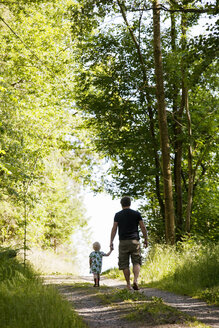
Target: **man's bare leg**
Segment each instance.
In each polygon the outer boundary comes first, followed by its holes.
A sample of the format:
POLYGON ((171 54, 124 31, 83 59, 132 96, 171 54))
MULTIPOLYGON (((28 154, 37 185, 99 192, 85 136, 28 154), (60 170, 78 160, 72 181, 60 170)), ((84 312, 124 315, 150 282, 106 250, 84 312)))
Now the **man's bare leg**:
POLYGON ((140 265, 139 264, 135 264, 134 266, 133 264, 133 269, 134 279, 134 283, 138 284, 136 283, 138 283, 138 279, 140 271, 140 265))
POLYGON ((124 276, 127 284, 127 288, 130 289, 131 289, 130 280, 130 272, 129 268, 125 268, 127 269, 123 269, 124 276))

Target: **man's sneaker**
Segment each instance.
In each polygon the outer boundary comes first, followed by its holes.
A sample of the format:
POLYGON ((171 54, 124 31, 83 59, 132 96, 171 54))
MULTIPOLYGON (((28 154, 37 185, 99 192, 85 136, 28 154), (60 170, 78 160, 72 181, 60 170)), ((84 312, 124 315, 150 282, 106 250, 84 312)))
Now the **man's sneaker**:
POLYGON ((137 283, 134 282, 133 285, 133 289, 135 290, 139 290, 140 289, 137 283))

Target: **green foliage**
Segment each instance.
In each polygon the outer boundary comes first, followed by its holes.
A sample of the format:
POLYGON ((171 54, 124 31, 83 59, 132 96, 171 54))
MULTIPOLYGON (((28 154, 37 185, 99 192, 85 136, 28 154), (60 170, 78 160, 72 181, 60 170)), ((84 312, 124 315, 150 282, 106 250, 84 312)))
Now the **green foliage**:
POLYGON ((109 278, 115 279, 123 277, 123 273, 117 268, 111 268, 113 269, 109 269, 103 272, 102 271, 102 275, 105 275, 109 278))
POLYGON ((15 35, 2 21, 0 27, 4 35, 1 39, 1 53, 3 60, 1 67, 1 133, 0 137, 1 147, 4 153, 1 159, 5 172, 1 177, 1 190, 19 195, 22 191, 21 184, 37 179, 42 169, 42 159, 50 153, 52 148, 56 148, 61 146, 69 127, 71 116, 65 109, 69 104, 64 95, 69 91, 65 85, 66 73, 68 65, 68 56, 64 50, 68 36, 67 32, 67 22, 62 20, 63 9, 60 3, 54 12, 52 3, 47 5, 31 6, 26 5, 23 9, 15 6, 10 12, 4 7, 0 8, 5 21, 13 29, 15 35), (56 24, 61 27, 63 32, 62 38, 56 24), (47 62, 40 59, 47 58, 47 62))
POLYGON ((37 195, 37 203, 33 210, 31 221, 28 228, 28 234, 32 241, 32 243, 40 245, 43 247, 53 247, 55 251, 59 245, 70 241, 71 236, 80 229, 85 235, 87 224, 85 214, 85 210, 83 206, 82 199, 80 196, 80 187, 75 181, 70 178, 68 172, 65 171, 61 163, 61 159, 58 154, 53 154, 46 162, 45 166, 46 168, 44 177, 40 186, 36 189, 37 195))
POLYGON ((203 291, 199 291, 198 295, 196 295, 200 298, 204 299, 207 303, 211 304, 215 304, 218 305, 219 303, 219 287, 217 286, 210 288, 208 290, 208 288, 203 291))
POLYGON ((18 261, 11 259, 1 262, 0 269, 0 274, 1 278, 0 287, 0 324, 2 328, 12 328, 49 327, 57 327, 70 328, 76 327, 81 328, 86 326, 78 316, 72 309, 69 303, 61 298, 57 291, 53 287, 43 286, 41 280, 36 275, 30 267, 23 267, 18 261))
POLYGON ((70 34, 70 23, 68 19, 68 8, 72 1, 55 0, 50 2, 32 1, 17 3, 5 2, 0 8, 1 19, 0 24, 1 35, 0 40, 0 55, 2 59, 1 65, 0 94, 1 103, 0 108, 0 224, 1 233, 0 242, 18 243, 25 238, 24 248, 26 248, 26 232, 28 238, 27 243, 38 243, 43 246, 56 248, 60 243, 68 241, 77 224, 81 228, 86 225, 79 187, 73 180, 82 181, 84 176, 88 181, 87 172, 91 170, 92 155, 83 149, 79 143, 80 132, 77 132, 77 138, 73 134, 77 128, 80 120, 75 114, 72 95, 72 68, 74 64, 70 34))
MULTIPOLYGON (((145 200, 143 206, 149 230, 156 241, 162 242, 165 231, 161 207, 162 200, 164 199, 162 177, 159 137, 156 102, 152 39, 152 17, 149 11, 139 10, 139 3, 131 1, 123 1, 129 22, 139 44, 145 67, 145 73, 139 60, 138 53, 127 29, 120 19, 116 19, 117 15, 121 15, 118 5, 107 1, 85 1, 72 9, 72 25, 73 37, 78 46, 75 52, 75 57, 78 64, 78 71, 75 77, 75 98, 78 109, 82 111, 85 121, 85 126, 92 135, 92 140, 98 152, 110 160, 111 165, 103 181, 105 189, 114 196, 128 194, 145 200), (147 74, 148 85, 145 85, 144 74, 147 74), (155 128, 152 134, 151 125, 155 128), (158 186, 161 191, 158 197, 158 186)), ((208 32, 195 38, 188 32, 186 36, 181 34, 181 13, 175 13, 175 39, 171 40, 171 27, 168 22, 169 14, 162 12, 161 20, 162 28, 162 49, 164 68, 164 78, 171 151, 174 175, 176 171, 177 141, 182 143, 181 179, 183 204, 182 209, 182 226, 176 226, 181 237, 184 233, 188 190, 188 146, 192 145, 193 151, 194 195, 193 199, 194 209, 191 220, 191 232, 199 236, 198 226, 202 227, 202 235, 209 239, 217 241, 218 237, 215 228, 218 224, 217 207, 218 200, 214 197, 204 207, 200 206, 200 196, 202 188, 214 194, 216 183, 215 175, 212 181, 212 173, 216 171, 217 116, 215 108, 217 107, 217 67, 216 52, 217 28, 209 25, 208 32), (189 96, 189 107, 192 123, 192 138, 188 136, 187 117, 184 109, 179 119, 177 112, 181 111, 182 101, 181 92, 183 75, 182 65, 186 72, 185 80, 188 86, 189 96), (210 210, 210 218, 207 212, 208 206, 210 210), (171 46, 174 41, 175 47, 171 46)), ((200 22, 199 6, 203 7, 211 13, 215 10, 201 2, 184 5, 198 11, 185 14, 188 28, 192 28, 200 22)), ((177 195, 175 194, 174 199, 176 204, 177 195)))
MULTIPOLYGON (((212 173, 212 178, 209 171, 208 179, 204 179, 197 187, 195 191, 196 196, 196 200, 193 207, 193 215, 192 230, 193 234, 197 236, 201 240, 208 240, 217 243, 219 240, 219 233, 218 229, 219 221, 218 212, 219 208, 218 207, 219 201, 218 196, 219 198, 217 187, 215 183, 217 180, 216 174, 215 176, 216 171, 212 173)), ((217 168, 212 166, 212 171, 217 168)))
MULTIPOLYGON (((109 1, 94 1, 55 0, 47 1, 5 1, 0 7, 0 54, 1 60, 0 97, 0 213, 1 241, 21 240, 26 229, 31 242, 38 239, 41 245, 54 247, 67 240, 71 232, 78 223, 82 229, 85 224, 84 218, 80 221, 80 214, 83 210, 79 199, 73 195, 80 190, 68 177, 91 184, 95 192, 104 187, 114 195, 128 194, 145 200, 143 212, 148 217, 147 225, 154 240, 161 242, 165 231, 160 205, 163 200, 162 170, 160 166, 159 135, 156 102, 152 39, 152 17, 150 11, 141 12, 138 1, 124 1, 131 27, 136 35, 143 58, 145 69, 144 73, 137 51, 124 24, 115 18, 121 13, 116 3, 109 1), (111 164, 107 174, 91 175, 95 164, 99 160, 93 155, 96 151, 111 164), (48 174, 50 157, 58 153, 59 171, 48 174), (157 188, 161 190, 159 200, 157 188), (69 192, 70 185, 75 192, 69 192), (144 82, 146 73, 148 82, 144 82)), ((218 240, 217 226, 218 222, 217 210, 216 177, 218 159, 216 155, 217 118, 215 109, 217 105, 217 64, 216 57, 217 26, 208 26, 209 34, 194 38, 190 35, 185 49, 183 49, 180 27, 180 13, 175 13, 176 29, 175 50, 171 49, 170 26, 164 27, 162 39, 165 87, 171 148, 173 154, 176 140, 182 140, 183 216, 186 210, 188 183, 188 169, 187 150, 189 145, 193 145, 194 195, 194 203, 192 217, 192 233, 214 241, 218 240), (179 90, 182 80, 181 62, 186 66, 189 91, 189 105, 192 121, 192 138, 188 137, 186 113, 180 120, 181 132, 177 137, 174 130, 177 120, 173 107, 173 100, 180 108, 181 98, 179 90), (177 94, 175 100, 173 94, 176 88, 177 94), (205 203, 199 199, 209 199, 205 203)), ((199 14, 187 13, 187 23, 190 28, 199 21, 199 14)), ((168 13, 162 12, 162 23, 169 18, 168 13)), ((191 3, 189 7, 201 6, 201 2, 191 3)), ((215 12, 210 5, 205 5, 211 14, 215 12)), ((184 232, 184 224, 180 232, 184 232)))
MULTIPOLYGON (((80 229, 83 235, 87 234, 87 225, 83 200, 80 195, 80 187, 69 175, 61 163, 62 159, 59 153, 54 153, 49 158, 44 160, 45 166, 44 174, 40 177, 40 183, 36 183, 30 187, 29 191, 31 195, 33 202, 29 208, 29 215, 27 219, 27 240, 29 246, 37 245, 45 248, 52 247, 55 251, 61 244, 70 242, 72 234, 80 229)), ((2 230, 1 238, 2 242, 14 242, 21 243, 23 236, 23 219, 19 217, 20 207, 10 202, 10 198, 5 198, 0 207, 0 212, 2 215, 0 222, 1 232, 2 230)))
POLYGON ((17 253, 17 250, 15 250, 8 248, 2 249, 0 246, 0 257, 1 261, 3 259, 7 259, 11 258, 16 257, 17 253))
POLYGON ((0 214, 1 212, 0 221, 0 227, 1 231, 0 240, 2 244, 6 241, 11 242, 14 240, 15 235, 22 239, 23 233, 23 220, 22 213, 21 209, 17 208, 14 203, 10 201, 10 199, 11 198, 5 197, 1 200, 0 207, 0 214))

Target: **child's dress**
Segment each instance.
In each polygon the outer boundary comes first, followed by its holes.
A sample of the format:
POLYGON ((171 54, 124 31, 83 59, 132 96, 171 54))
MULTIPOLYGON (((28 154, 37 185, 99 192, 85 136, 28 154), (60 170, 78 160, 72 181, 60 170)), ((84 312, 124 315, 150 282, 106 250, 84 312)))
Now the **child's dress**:
POLYGON ((100 251, 95 251, 91 252, 89 256, 91 260, 90 273, 96 274, 101 273, 102 265, 102 257, 106 255, 104 252, 100 251))

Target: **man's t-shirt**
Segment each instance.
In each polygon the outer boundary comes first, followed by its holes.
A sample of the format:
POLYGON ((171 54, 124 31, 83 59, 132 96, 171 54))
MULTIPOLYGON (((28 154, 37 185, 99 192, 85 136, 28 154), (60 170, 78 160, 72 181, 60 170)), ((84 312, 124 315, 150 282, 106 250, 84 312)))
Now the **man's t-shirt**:
POLYGON ((138 229, 139 221, 143 219, 142 218, 140 213, 129 208, 126 208, 115 214, 114 221, 118 223, 118 226, 119 240, 139 240, 139 233, 138 229))

